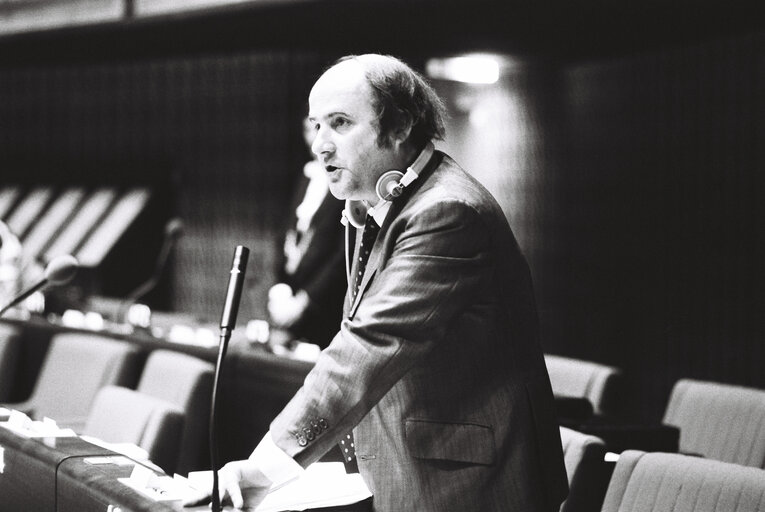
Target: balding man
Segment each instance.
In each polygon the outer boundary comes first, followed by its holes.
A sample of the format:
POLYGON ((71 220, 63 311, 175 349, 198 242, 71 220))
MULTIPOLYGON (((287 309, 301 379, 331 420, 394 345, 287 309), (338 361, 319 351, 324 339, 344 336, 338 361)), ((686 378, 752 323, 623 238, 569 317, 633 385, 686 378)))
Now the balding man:
POLYGON ((310 94, 310 118, 317 132, 311 148, 326 172, 332 194, 347 201, 350 240, 349 285, 340 329, 295 396, 272 423, 269 432, 248 460, 231 462, 221 470, 221 482, 236 507, 255 507, 272 487, 292 478, 342 440, 350 458, 355 448, 359 471, 373 494, 373 509, 386 512, 557 511, 568 490, 550 384, 539 343, 537 319, 529 270, 500 207, 490 193, 446 155, 433 149, 431 140, 443 138, 442 104, 421 76, 396 58, 378 55, 344 57, 319 77, 310 94))

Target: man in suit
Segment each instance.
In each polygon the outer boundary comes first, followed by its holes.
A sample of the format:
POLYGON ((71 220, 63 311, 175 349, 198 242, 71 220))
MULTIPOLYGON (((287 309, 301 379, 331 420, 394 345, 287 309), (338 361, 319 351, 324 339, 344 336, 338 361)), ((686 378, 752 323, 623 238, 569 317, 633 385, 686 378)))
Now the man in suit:
POLYGON ((443 137, 442 106, 433 90, 410 68, 391 56, 367 55, 343 58, 320 77, 310 93, 310 116, 317 130, 312 149, 327 172, 331 194, 348 201, 348 216, 358 225, 367 206, 371 206, 363 229, 357 227, 343 319, 338 332, 295 396, 272 423, 269 432, 246 461, 232 461, 221 470, 221 485, 237 507, 255 507, 272 487, 287 481, 342 440, 350 455, 355 447, 359 471, 373 494, 373 509, 386 512, 555 511, 568 492, 552 393, 541 350, 530 273, 501 209, 491 195, 444 153, 432 151, 430 140, 443 137), (404 177, 382 185, 379 199, 377 181, 392 169, 408 169, 404 177))
MULTIPOLYGON (((343 297, 346 289, 346 282, 343 249, 343 229, 339 222, 343 206, 342 202, 329 193, 326 172, 315 158, 305 164, 290 211, 295 213, 290 216, 289 227, 286 231, 283 256, 278 263, 277 275, 278 281, 269 291, 268 308, 271 323, 290 332, 292 336, 306 340, 325 348, 336 333, 342 314, 343 297)), ((303 134, 309 149, 315 134, 314 125, 305 118, 303 134)))

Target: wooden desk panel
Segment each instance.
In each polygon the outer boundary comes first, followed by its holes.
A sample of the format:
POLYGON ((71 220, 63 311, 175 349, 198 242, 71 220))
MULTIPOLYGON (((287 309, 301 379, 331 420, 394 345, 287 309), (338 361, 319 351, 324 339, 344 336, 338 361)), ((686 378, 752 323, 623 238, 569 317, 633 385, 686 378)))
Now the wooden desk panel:
POLYGON ((109 451, 86 442, 78 438, 69 438, 29 439, 18 435, 0 426, 0 447, 3 451, 2 470, 0 474, 0 511, 19 511, 56 512, 56 471, 60 464, 73 457, 109 454, 109 451))
MULTIPOLYGON (((119 478, 129 477, 133 467, 113 464, 104 464, 94 465, 85 461, 85 457, 78 457, 65 460, 59 466, 56 491, 56 512, 105 512, 109 506, 119 507, 124 512, 171 512, 185 510, 178 504, 158 502, 143 495, 118 481, 119 478)), ((190 512, 196 509, 185 509, 190 512)))

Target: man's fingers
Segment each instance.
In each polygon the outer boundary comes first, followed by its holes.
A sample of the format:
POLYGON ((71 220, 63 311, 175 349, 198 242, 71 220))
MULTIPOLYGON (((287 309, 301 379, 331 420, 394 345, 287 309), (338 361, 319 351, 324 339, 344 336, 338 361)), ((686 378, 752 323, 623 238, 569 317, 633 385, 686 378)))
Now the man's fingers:
POLYGON ((235 508, 240 510, 243 506, 243 501, 242 492, 239 484, 242 476, 240 468, 231 468, 230 472, 225 470, 225 467, 221 474, 221 481, 219 486, 220 490, 221 500, 227 495, 235 508))

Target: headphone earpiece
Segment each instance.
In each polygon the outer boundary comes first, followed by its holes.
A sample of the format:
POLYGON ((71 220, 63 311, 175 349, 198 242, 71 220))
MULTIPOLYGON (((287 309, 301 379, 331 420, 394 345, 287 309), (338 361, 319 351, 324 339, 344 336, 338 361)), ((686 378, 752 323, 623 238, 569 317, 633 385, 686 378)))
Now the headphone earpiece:
POLYGON ((401 195, 403 189, 417 179, 431 158, 434 152, 434 147, 432 142, 427 142, 425 146, 413 163, 407 169, 405 173, 395 169, 387 171, 380 176, 376 184, 376 194, 381 201, 389 201, 401 195))
MULTIPOLYGON (((434 145, 429 141, 416 159, 407 169, 406 173, 393 169, 382 174, 378 179, 375 187, 377 195, 381 203, 392 200, 401 195, 405 187, 414 182, 430 160, 434 152, 434 145)), ((360 229, 364 227, 369 206, 364 201, 346 200, 344 209, 342 213, 342 220, 344 224, 349 223, 355 228, 360 229)))
POLYGON ((345 204, 345 208, 342 213, 343 215, 343 219, 347 220, 352 226, 358 229, 363 228, 366 222, 366 217, 368 208, 363 201, 346 200, 345 204))
POLYGON ((400 183, 405 174, 397 170, 390 170, 381 175, 376 184, 376 193, 379 199, 389 201, 400 195, 403 188, 400 183))

